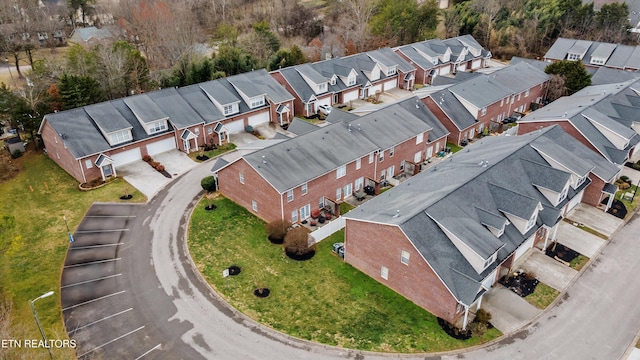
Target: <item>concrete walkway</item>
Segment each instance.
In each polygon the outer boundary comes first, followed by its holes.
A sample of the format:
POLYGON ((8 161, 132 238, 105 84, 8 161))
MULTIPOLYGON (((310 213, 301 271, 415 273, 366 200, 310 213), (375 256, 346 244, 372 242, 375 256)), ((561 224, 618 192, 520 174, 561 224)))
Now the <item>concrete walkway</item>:
POLYGON ((640 183, 640 171, 624 166, 622 169, 622 175, 625 176, 629 177, 629 179, 631 179, 633 184, 636 185, 640 183))
POLYGON ((558 233, 556 238, 559 243, 570 248, 579 253, 590 258, 594 257, 597 252, 606 242, 606 240, 585 231, 563 220, 559 225, 558 233))
POLYGON ((535 248, 530 250, 526 258, 520 266, 525 272, 534 274, 539 281, 561 292, 579 272, 557 261, 535 248))
POLYGON ((580 203, 565 217, 572 221, 586 226, 593 229, 610 238, 613 233, 624 221, 614 216, 592 206, 580 203))
POLYGON ((491 323, 504 334, 510 333, 530 322, 533 318, 541 312, 541 311, 513 292, 500 284, 495 284, 483 297, 482 306, 485 310, 489 311, 492 315, 491 323))

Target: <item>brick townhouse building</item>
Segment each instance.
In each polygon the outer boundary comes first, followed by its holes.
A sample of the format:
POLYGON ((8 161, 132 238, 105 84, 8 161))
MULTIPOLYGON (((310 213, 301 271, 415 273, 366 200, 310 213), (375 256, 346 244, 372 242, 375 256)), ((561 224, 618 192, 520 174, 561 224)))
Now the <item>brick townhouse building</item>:
POLYGON ((374 189, 383 181, 403 173, 409 176, 413 176, 428 153, 438 149, 444 149, 447 133, 418 98, 411 98, 361 117, 348 116, 342 121, 337 120, 332 124, 314 129, 308 129, 302 134, 243 156, 235 161, 227 164, 214 163, 213 172, 217 179, 219 192, 243 206, 266 221, 285 219, 297 222, 308 218, 313 209, 330 208, 334 215, 339 215, 339 203, 370 184, 374 189))
POLYGON ((572 206, 591 181, 585 176, 594 163, 605 171, 616 173, 617 169, 576 140, 557 126, 521 136, 483 138, 436 167, 430 168, 346 214, 345 237, 345 261, 435 315, 465 328, 470 320, 469 312, 481 307, 483 295, 503 275, 512 270, 513 264, 535 245, 545 249, 555 238, 558 225, 567 209, 572 206))

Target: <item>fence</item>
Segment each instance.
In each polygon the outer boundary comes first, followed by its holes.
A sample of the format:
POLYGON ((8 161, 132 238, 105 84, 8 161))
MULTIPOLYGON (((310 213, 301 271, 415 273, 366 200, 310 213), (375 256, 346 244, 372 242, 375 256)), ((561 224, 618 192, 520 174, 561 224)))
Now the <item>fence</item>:
POLYGON ((344 228, 345 226, 345 217, 341 216, 315 230, 310 234, 313 238, 313 244, 320 242, 334 233, 344 228))

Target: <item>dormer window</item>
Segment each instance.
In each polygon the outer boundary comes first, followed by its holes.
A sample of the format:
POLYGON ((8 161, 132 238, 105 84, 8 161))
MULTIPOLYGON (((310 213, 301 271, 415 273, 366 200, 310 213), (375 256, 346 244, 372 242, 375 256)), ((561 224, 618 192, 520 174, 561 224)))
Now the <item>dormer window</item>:
POLYGON ((223 114, 226 116, 232 114, 233 114, 239 111, 238 109, 238 105, 236 104, 228 104, 230 105, 225 105, 223 108, 223 114))
POLYGON ((348 82, 347 84, 348 86, 352 86, 356 84, 356 78, 355 76, 351 76, 348 78, 348 82))
POLYGON ((330 80, 330 84, 332 85, 336 85, 336 80, 337 82, 336 76, 333 76, 330 80))
MULTIPOLYGON (((261 106, 262 106, 266 103, 265 102, 264 96, 259 96, 261 97, 256 97, 251 99, 250 106, 251 108, 255 108, 261 106)), ((226 106, 225 109, 226 111, 226 106)), ((226 113, 225 114, 226 116, 226 113)))
POLYGON ((525 233, 528 231, 535 225, 537 217, 537 212, 534 212, 528 221, 525 229, 525 233))
POLYGON ((318 85, 318 89, 320 93, 325 92, 326 92, 327 88, 327 84, 325 83, 323 83, 318 85))
POLYGON ((582 176, 578 178, 576 183, 576 185, 577 183, 576 188, 580 186, 584 182, 586 178, 585 176, 582 176))
POLYGON ((130 130, 123 130, 110 134, 110 141, 111 145, 113 145, 125 142, 131 140, 131 134, 130 130))
POLYGON ((564 188, 560 194, 558 201, 558 203, 562 202, 567 196, 568 192, 568 186, 564 188))
POLYGON ((396 74, 396 68, 394 67, 392 67, 387 69, 386 74, 387 76, 391 76, 396 74))
POLYGON ((572 61, 578 60, 580 59, 580 55, 579 54, 575 54, 572 53, 568 54, 567 59, 567 60, 572 61))
POLYGON ((149 125, 149 133, 152 134, 157 133, 163 131, 167 129, 167 126, 166 121, 156 121, 158 122, 154 122, 149 125))
POLYGON ((495 262, 496 257, 496 253, 495 253, 487 259, 485 261, 484 265, 484 269, 485 269, 490 266, 493 262, 495 262))

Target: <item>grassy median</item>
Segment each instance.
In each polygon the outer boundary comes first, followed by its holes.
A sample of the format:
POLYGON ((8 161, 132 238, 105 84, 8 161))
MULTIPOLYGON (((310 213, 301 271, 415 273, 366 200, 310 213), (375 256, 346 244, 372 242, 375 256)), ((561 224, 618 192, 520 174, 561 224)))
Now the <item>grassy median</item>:
POLYGON ((466 347, 488 341, 501 335, 497 329, 491 329, 483 336, 464 341, 455 340, 442 331, 434 316, 346 263, 331 252, 332 243, 343 240, 343 231, 339 232, 319 244, 316 254, 311 260, 297 262, 285 256, 281 246, 271 244, 266 237, 264 222, 230 200, 220 197, 213 201, 217 208, 213 211, 204 211, 205 203, 201 202, 193 212, 189 233, 189 249, 198 268, 212 286, 232 305, 255 320, 280 331, 303 339, 354 349, 395 352, 425 352, 442 351, 466 347), (222 271, 232 265, 241 266, 240 275, 223 278, 222 271), (259 299, 252 293, 258 286, 271 289, 271 296, 259 299))
MULTIPOLYGON (((9 327, 3 329, 0 323, 1 339, 39 339, 40 335, 31 312, 28 301, 50 291, 55 291, 54 296, 39 300, 36 305, 39 316, 48 339, 66 339, 67 335, 63 325, 60 301, 60 279, 68 242, 67 232, 63 219, 65 215, 72 232, 93 202, 117 202, 124 192, 133 190, 123 179, 117 179, 101 188, 86 192, 78 190, 78 182, 60 168, 50 158, 38 153, 28 152, 18 160, 20 170, 18 175, 0 184, 0 270, 0 305, 0 315, 7 316, 9 327), (2 313, 3 308, 11 310, 2 313)), ((8 358, 48 358, 48 352, 43 349, 4 349, 8 358)), ((55 358, 73 358, 73 352, 53 350, 55 358)), ((147 201, 143 195, 134 190, 132 201, 147 201)))

